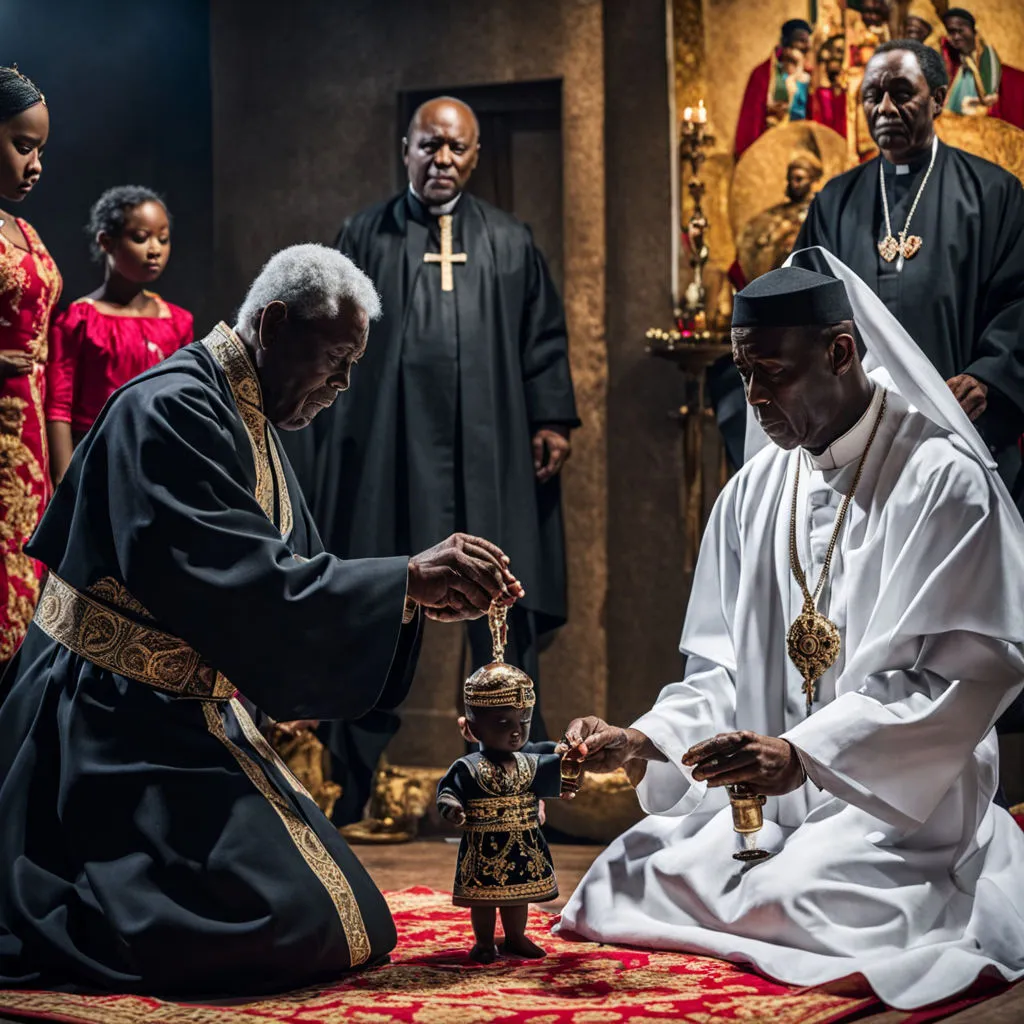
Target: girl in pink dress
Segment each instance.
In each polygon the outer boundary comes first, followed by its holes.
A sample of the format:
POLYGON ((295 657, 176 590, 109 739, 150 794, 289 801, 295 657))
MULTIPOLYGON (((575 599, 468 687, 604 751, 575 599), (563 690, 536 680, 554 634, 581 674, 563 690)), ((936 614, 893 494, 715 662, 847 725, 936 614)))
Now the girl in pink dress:
POLYGON ((95 421, 109 396, 122 385, 193 340, 193 315, 169 303, 147 288, 164 272, 170 253, 170 215, 158 194, 140 186, 120 186, 106 191, 92 208, 89 227, 95 257, 106 264, 105 283, 91 294, 72 303, 53 325, 47 380, 46 415, 54 482, 59 482, 69 465, 74 447, 95 421))

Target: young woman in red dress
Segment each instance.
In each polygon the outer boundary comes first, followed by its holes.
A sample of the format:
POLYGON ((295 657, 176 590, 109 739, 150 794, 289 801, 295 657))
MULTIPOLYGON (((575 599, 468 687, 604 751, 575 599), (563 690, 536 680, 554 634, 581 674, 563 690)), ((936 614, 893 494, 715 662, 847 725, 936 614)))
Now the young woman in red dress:
POLYGON ((158 194, 140 186, 121 186, 107 190, 92 208, 89 226, 94 256, 106 264, 105 283, 91 294, 72 303, 56 320, 51 335, 51 353, 47 371, 46 413, 54 481, 58 484, 69 466, 74 447, 96 419, 110 395, 122 385, 193 340, 193 315, 171 304, 147 288, 164 272, 170 252, 170 215, 158 194))
MULTIPOLYGON (((51 492, 44 412, 45 373, 51 317, 61 289, 61 279, 54 262, 31 225, 0 208, 0 670, 13 655, 23 639, 38 600, 42 566, 24 553, 23 546, 34 530, 51 492)), ((41 159, 49 131, 49 116, 42 92, 16 68, 0 68, 0 199, 5 204, 21 202, 32 190, 41 175, 41 159)))

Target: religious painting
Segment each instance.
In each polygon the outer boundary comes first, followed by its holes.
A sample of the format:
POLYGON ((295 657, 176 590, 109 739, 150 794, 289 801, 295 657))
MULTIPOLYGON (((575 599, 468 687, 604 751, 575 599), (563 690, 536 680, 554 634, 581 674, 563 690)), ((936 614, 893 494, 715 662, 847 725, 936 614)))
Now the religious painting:
POLYGON ((843 138, 832 129, 810 122, 792 122, 765 133, 741 156, 733 174, 729 197, 729 216, 736 247, 737 259, 745 280, 749 281, 781 265, 791 251, 812 199, 828 179, 846 169, 846 150, 843 138))

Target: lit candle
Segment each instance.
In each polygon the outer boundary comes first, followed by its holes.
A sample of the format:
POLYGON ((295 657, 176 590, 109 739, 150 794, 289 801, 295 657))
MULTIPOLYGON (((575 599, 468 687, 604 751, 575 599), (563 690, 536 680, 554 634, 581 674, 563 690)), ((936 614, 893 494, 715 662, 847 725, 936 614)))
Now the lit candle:
POLYGON ((697 113, 697 121, 702 124, 707 123, 707 111, 705 107, 703 99, 700 98, 697 113))
POLYGON ((691 123, 693 119, 693 109, 690 107, 685 107, 684 112, 683 119, 685 123, 691 123))

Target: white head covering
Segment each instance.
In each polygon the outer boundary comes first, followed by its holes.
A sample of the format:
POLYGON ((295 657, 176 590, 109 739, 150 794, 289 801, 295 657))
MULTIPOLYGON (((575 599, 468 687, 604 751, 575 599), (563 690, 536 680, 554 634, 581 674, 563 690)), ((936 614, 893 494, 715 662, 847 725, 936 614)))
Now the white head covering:
MULTIPOLYGON (((996 465, 988 448, 941 376, 898 320, 857 274, 824 248, 815 246, 791 253, 784 266, 791 266, 795 257, 812 253, 824 260, 831 275, 844 282, 854 313, 854 318, 866 350, 863 366, 873 380, 902 395, 909 405, 943 428, 959 436, 971 454, 988 470, 1003 501, 1017 514, 1015 505, 996 471, 996 465)), ((748 405, 745 442, 745 462, 770 442, 748 405)))

